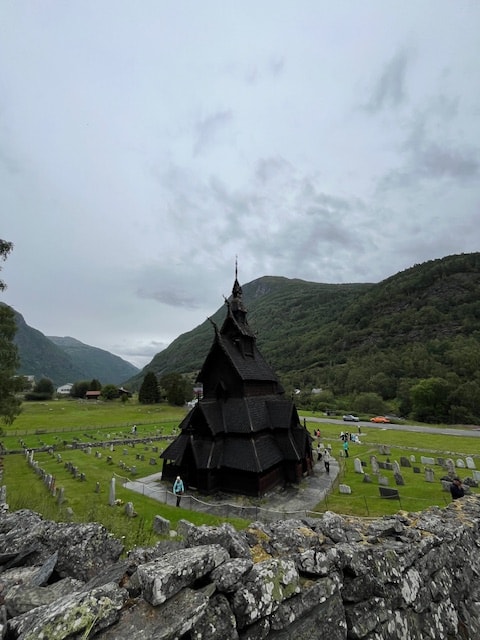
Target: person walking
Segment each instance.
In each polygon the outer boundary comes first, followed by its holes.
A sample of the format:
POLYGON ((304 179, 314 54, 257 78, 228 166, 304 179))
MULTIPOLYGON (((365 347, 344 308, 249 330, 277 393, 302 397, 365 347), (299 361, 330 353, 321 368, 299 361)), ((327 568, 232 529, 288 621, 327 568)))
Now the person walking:
POLYGON ((176 497, 176 507, 180 507, 181 496, 183 495, 184 491, 184 484, 180 476, 177 476, 177 477, 173 486, 173 492, 176 497))
POLYGON ((325 449, 323 456, 323 460, 325 468, 326 473, 329 474, 330 468, 330 454, 328 449, 325 449))
POLYGON ((346 441, 343 444, 344 455, 347 459, 349 456, 349 445, 348 440, 344 440, 346 441))
POLYGON ((459 499, 465 495, 465 492, 461 482, 460 478, 456 477, 450 486, 450 492, 453 500, 459 499))

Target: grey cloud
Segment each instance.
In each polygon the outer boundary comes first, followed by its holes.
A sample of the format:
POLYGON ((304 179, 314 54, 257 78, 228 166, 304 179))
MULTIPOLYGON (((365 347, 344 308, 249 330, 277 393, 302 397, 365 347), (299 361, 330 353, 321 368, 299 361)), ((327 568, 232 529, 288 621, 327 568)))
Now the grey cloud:
POLYGON ((388 62, 376 83, 373 89, 369 100, 365 107, 367 111, 374 113, 389 107, 397 107, 405 101, 406 96, 405 85, 406 71, 410 56, 408 52, 404 49, 396 53, 394 57, 388 62))
POLYGON ((478 176, 479 170, 479 162, 472 150, 467 149, 461 150, 457 150, 446 147, 442 147, 438 144, 433 143, 421 151, 416 159, 417 167, 423 176, 428 177, 439 177, 470 178, 478 176))
POLYGON ((139 298, 151 299, 169 306, 183 308, 196 309, 201 307, 200 301, 191 295, 182 290, 169 287, 162 289, 154 290, 142 289, 138 289, 137 294, 139 298))
POLYGON ((273 58, 270 60, 269 67, 271 72, 274 77, 281 75, 283 71, 285 66, 285 62, 283 58, 273 58))
POLYGON ((264 184, 278 177, 283 175, 287 172, 292 172, 292 166, 285 160, 281 157, 270 157, 268 158, 261 158, 257 163, 254 175, 255 179, 264 184))
POLYGON ((233 120, 233 115, 231 110, 225 110, 208 116, 195 124, 194 156, 198 156, 208 147, 212 144, 219 130, 224 127, 233 120))

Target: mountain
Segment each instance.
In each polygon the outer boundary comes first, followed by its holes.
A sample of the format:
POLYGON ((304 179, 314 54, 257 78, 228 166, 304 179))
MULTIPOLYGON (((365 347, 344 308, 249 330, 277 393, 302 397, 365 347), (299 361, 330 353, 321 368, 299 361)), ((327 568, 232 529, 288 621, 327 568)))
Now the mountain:
POLYGON ((48 338, 44 334, 28 325, 21 314, 14 310, 17 329, 14 341, 17 345, 20 359, 20 366, 17 373, 21 375, 34 375, 36 380, 45 377, 51 379, 56 386, 69 382, 84 380, 98 379, 103 384, 120 384, 138 372, 138 368, 123 359, 108 352, 82 343, 72 338, 48 338))
POLYGON ((57 346, 70 357, 75 366, 86 372, 90 373, 82 379, 89 379, 96 378, 103 384, 109 383, 114 384, 120 384, 130 377, 138 372, 138 368, 129 362, 102 349, 87 345, 71 337, 57 337, 49 336, 48 338, 57 346))
MULTIPOLYGON (((244 302, 248 310, 248 319, 251 326, 258 334, 257 344, 264 355, 278 372, 304 368, 303 357, 298 355, 304 351, 303 345, 308 344, 311 334, 316 335, 320 327, 329 322, 330 318, 345 308, 373 285, 367 284, 323 284, 272 276, 264 276, 242 286, 244 302)), ((164 350, 157 354, 146 367, 128 382, 135 387, 140 384, 146 372, 152 370, 159 376, 171 372, 188 373, 197 372, 201 367, 213 340, 213 323, 221 325, 225 316, 225 305, 222 305, 210 318, 194 329, 178 337, 164 350)))
MULTIPOLYGON (((248 311, 249 324, 258 333, 258 347, 281 378, 287 389, 323 387, 336 395, 353 397, 359 393, 374 392, 387 401, 392 400, 407 413, 413 387, 422 379, 435 378, 445 381, 444 395, 449 395, 449 419, 480 419, 480 252, 448 256, 416 265, 375 284, 322 284, 267 276, 243 285, 243 299, 248 311)), ((140 383, 146 371, 152 370, 159 376, 169 372, 197 374, 212 343, 214 331, 208 320, 191 331, 180 336, 129 382, 134 387, 140 383)), ((226 310, 223 306, 210 318, 219 326, 223 321, 226 310)))

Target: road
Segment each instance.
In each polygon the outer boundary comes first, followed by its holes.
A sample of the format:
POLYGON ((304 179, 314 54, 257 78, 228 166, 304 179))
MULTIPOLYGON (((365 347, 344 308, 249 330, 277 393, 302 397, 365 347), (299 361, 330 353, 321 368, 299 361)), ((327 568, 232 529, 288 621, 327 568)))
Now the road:
POLYGON ((363 428, 386 430, 406 431, 445 435, 473 437, 480 438, 480 427, 465 428, 435 427, 417 425, 397 424, 377 424, 369 421, 351 422, 346 422, 342 420, 331 418, 309 417, 306 419, 310 422, 334 424, 338 424, 341 429, 351 432, 356 432, 359 426, 363 428))

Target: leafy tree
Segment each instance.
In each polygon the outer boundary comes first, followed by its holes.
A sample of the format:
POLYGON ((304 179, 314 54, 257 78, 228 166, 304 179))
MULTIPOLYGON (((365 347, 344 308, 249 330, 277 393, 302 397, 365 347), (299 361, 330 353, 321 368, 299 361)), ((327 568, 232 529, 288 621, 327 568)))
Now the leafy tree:
POLYGON ((26 394, 25 397, 26 400, 35 401, 39 401, 48 400, 52 399, 55 391, 53 383, 50 379, 46 378, 41 378, 35 385, 33 391, 26 394))
POLYGON ((81 380, 83 381, 78 381, 73 384, 70 394, 72 397, 79 398, 84 398, 90 386, 90 382, 86 380, 81 380))
POLYGON ((450 404, 449 399, 451 388, 447 380, 441 378, 431 377, 433 378, 423 379, 411 389, 413 416, 418 419, 427 422, 448 422, 450 404))
MULTIPOLYGON (((17 348, 13 341, 16 330, 15 316, 13 310, 9 307, 2 304, 0 307, 0 416, 5 425, 11 425, 21 410, 21 400, 16 396, 16 392, 20 391, 22 386, 22 378, 14 376, 19 365, 18 353, 17 348)), ((0 239, 0 259, 5 261, 13 248, 13 243, 0 239)), ((6 284, 0 279, 0 292, 6 288, 6 284)))
POLYGON ((181 406, 192 396, 192 390, 190 382, 179 373, 171 373, 163 375, 160 381, 160 386, 165 390, 165 394, 169 403, 177 406, 181 406))
POLYGON ((382 414, 385 412, 385 404, 381 396, 373 392, 367 392, 365 393, 360 393, 353 399, 352 404, 354 410, 358 413, 369 414, 367 413, 382 414))
POLYGON ((150 404, 159 403, 161 399, 161 396, 157 378, 153 371, 148 371, 145 376, 139 391, 138 399, 140 403, 145 404, 150 404))
POLYGON ((89 385, 89 389, 87 390, 96 391, 100 391, 102 390, 102 386, 99 380, 95 379, 92 379, 89 385))
POLYGON ((116 385, 112 384, 107 384, 102 387, 101 392, 101 396, 106 400, 113 400, 119 397, 120 393, 116 385))

